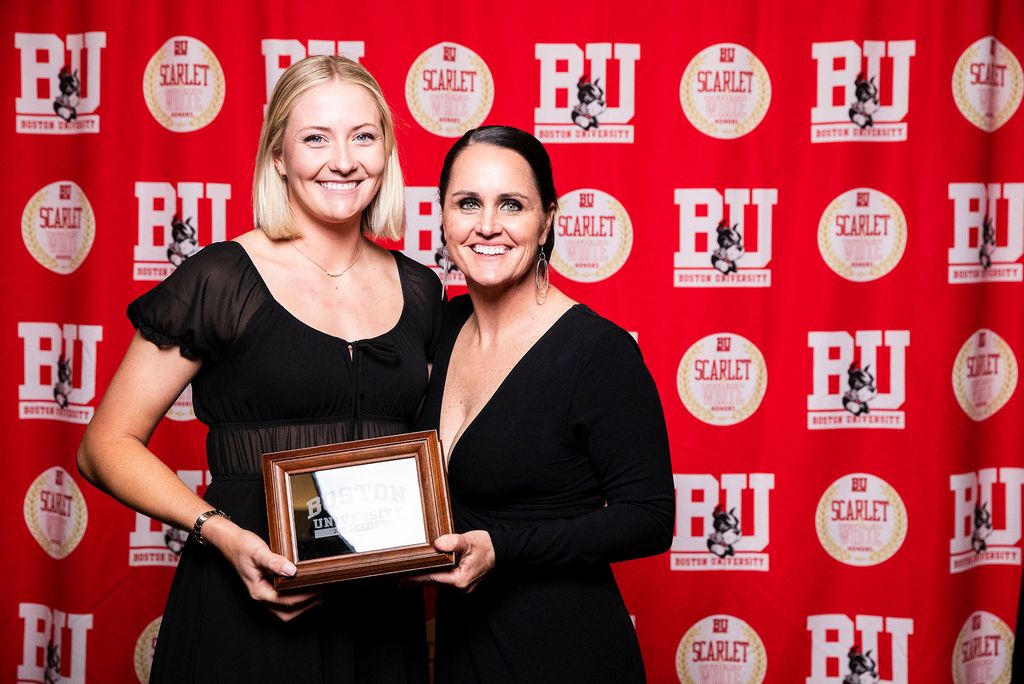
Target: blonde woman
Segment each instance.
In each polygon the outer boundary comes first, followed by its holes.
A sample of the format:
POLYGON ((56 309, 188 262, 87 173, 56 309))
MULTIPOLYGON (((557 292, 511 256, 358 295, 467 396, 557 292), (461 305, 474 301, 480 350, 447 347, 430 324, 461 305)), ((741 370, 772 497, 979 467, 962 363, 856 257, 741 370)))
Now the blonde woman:
POLYGON ((343 57, 317 56, 300 61, 285 72, 274 90, 261 133, 254 182, 254 230, 232 241, 210 245, 183 263, 168 279, 130 305, 128 314, 137 332, 84 437, 79 453, 79 469, 89 480, 135 510, 193 533, 180 558, 158 638, 150 682, 426 682, 426 653, 420 592, 384 583, 347 585, 321 593, 279 594, 272 587, 273 575, 293 575, 295 567, 267 547, 267 522, 260 466, 261 453, 408 431, 424 393, 441 317, 441 285, 429 269, 371 242, 368 237, 398 238, 404 229, 403 187, 391 116, 378 84, 363 67, 343 57), (209 426, 207 450, 212 482, 200 499, 146 446, 156 424, 190 382, 197 417, 209 426))

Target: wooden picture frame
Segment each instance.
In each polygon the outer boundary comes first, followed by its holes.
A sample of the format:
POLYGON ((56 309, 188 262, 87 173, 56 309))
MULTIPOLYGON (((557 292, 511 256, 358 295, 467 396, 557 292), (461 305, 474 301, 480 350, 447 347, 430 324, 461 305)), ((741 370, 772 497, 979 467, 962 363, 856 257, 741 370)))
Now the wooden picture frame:
POLYGON ((271 549, 294 563, 298 569, 293 577, 275 576, 274 589, 286 590, 348 580, 449 568, 455 564, 454 554, 438 552, 431 543, 439 536, 452 533, 453 527, 445 466, 436 431, 432 430, 265 454, 262 459, 271 549))

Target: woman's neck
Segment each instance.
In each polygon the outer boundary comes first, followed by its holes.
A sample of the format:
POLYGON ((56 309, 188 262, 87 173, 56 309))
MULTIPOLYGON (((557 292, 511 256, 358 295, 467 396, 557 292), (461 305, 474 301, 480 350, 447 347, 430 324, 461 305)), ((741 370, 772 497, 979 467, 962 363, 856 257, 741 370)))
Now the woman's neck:
POLYGON ((482 346, 487 346, 496 342, 506 335, 530 326, 546 315, 549 310, 564 308, 565 296, 554 287, 550 287, 544 305, 537 302, 532 270, 528 275, 515 284, 499 290, 480 287, 471 282, 466 283, 474 308, 474 313, 479 340, 482 346))

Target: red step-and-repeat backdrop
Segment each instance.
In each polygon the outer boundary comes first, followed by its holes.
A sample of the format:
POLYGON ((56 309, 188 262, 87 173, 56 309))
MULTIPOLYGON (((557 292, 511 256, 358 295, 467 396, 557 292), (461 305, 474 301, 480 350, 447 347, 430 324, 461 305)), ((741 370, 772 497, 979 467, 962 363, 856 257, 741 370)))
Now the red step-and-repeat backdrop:
MULTIPOLYGON (((1024 341, 1024 111, 1024 3, 905 0, 901 2, 557 3, 529 0, 487 10, 466 0, 381 6, 328 3, 89 3, 18 1, 0 9, 3 179, 0 221, 10 237, 2 268, 0 424, 6 453, 0 501, 3 536, 0 681, 145 682, 164 601, 184 536, 119 505, 84 481, 75 468, 76 446, 132 334, 124 306, 171 272, 180 256, 251 229, 251 173, 264 106, 283 69, 308 54, 343 53, 359 60, 377 76, 395 113, 407 182, 408 230, 401 250, 431 266, 440 245, 436 179, 444 152, 462 131, 481 124, 506 123, 531 131, 548 146, 561 199, 554 265, 556 285, 635 334, 660 390, 670 431, 677 503, 676 532, 670 553, 616 567, 652 682, 1008 682, 1021 566, 1024 401, 1017 386, 1024 341)), ((203 436, 186 391, 158 429, 151 446, 200 494, 207 483, 203 436)))

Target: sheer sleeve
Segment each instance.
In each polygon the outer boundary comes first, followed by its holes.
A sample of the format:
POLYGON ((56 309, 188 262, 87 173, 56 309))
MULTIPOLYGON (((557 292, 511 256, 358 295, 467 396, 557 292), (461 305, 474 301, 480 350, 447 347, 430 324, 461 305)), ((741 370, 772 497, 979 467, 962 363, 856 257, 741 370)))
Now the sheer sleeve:
POLYGON ((618 327, 609 327, 595 338, 580 342, 582 359, 569 409, 569 428, 575 439, 584 444, 590 464, 599 482, 606 503, 604 507, 576 517, 546 522, 523 529, 499 528, 491 532, 498 565, 533 566, 556 566, 577 563, 608 563, 660 553, 669 547, 673 532, 675 506, 668 440, 662 407, 657 390, 634 339, 618 327))
POLYGON ((261 282, 243 248, 235 242, 210 244, 183 263, 163 281, 128 305, 127 314, 132 324, 148 340, 161 347, 178 346, 183 357, 217 362, 244 329, 245 325, 264 298, 261 282))
POLYGON ((422 327, 425 344, 425 353, 428 361, 432 361, 442 333, 443 314, 445 301, 445 296, 440 280, 431 269, 397 252, 400 264, 407 274, 409 285, 406 295, 408 299, 405 305, 413 308, 422 327))

